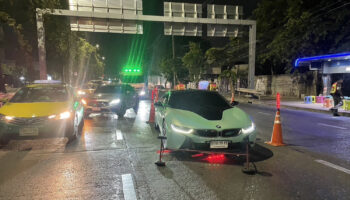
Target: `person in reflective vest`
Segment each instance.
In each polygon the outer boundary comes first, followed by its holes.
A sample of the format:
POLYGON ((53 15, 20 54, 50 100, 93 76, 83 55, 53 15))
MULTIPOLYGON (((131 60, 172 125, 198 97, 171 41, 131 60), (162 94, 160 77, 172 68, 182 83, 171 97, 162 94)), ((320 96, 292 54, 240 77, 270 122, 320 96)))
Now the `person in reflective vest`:
POLYGON ((339 116, 338 112, 338 108, 342 106, 343 104, 342 97, 343 99, 342 86, 343 80, 341 79, 336 82, 332 84, 331 92, 330 93, 333 98, 334 103, 334 107, 331 109, 333 113, 334 116, 339 116))
POLYGON ((217 85, 214 81, 214 79, 211 79, 211 83, 209 85, 209 90, 212 91, 216 91, 217 89, 217 85))

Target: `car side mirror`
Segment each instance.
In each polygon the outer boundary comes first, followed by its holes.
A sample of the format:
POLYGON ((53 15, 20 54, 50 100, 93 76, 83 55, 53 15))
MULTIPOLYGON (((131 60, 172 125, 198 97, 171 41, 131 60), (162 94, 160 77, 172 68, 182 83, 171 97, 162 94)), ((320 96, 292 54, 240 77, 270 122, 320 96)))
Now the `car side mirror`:
POLYGON ((231 106, 236 106, 240 103, 237 101, 233 101, 232 103, 231 101, 231 106))
POLYGON ((154 106, 157 107, 163 107, 163 104, 162 103, 158 101, 159 102, 154 103, 154 106))

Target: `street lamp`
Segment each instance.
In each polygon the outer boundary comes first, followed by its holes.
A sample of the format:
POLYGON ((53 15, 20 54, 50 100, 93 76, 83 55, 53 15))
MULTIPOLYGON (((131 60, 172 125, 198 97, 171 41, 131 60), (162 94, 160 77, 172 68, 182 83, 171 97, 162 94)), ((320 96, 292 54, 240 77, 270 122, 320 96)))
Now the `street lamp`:
POLYGON ((96 48, 99 48, 101 46, 98 44, 96 44, 96 48))
POLYGON ((106 57, 102 56, 102 60, 105 60, 105 58, 106 57))

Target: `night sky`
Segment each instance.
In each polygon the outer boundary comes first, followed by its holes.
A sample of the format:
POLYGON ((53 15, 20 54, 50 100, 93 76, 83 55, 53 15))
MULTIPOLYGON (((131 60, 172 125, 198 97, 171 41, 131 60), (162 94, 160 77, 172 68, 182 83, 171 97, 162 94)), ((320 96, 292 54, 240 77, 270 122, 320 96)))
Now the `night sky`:
MULTIPOLYGON (((106 63, 105 76, 115 77, 120 72, 121 68, 127 64, 130 59, 131 54, 134 54, 139 57, 142 53, 132 53, 131 50, 132 43, 142 43, 144 47, 143 52, 144 52, 142 62, 145 67, 157 65, 162 57, 166 56, 171 57, 172 53, 171 42, 171 36, 164 36, 163 31, 163 23, 144 22, 144 35, 121 34, 99 33, 86 33, 89 41, 94 44, 100 44, 101 49, 101 53, 106 59, 106 63)), ((175 37, 176 54, 177 58, 183 56, 188 50, 188 41, 200 42, 203 49, 206 49, 212 47, 222 47, 228 42, 228 38, 186 37, 175 37)), ((219 0, 183 1, 179 0, 174 2, 198 3, 236 5, 243 5, 244 19, 250 18, 252 11, 257 6, 257 0, 219 0)), ((148 15, 163 15, 163 0, 143 0, 143 14, 148 15)))

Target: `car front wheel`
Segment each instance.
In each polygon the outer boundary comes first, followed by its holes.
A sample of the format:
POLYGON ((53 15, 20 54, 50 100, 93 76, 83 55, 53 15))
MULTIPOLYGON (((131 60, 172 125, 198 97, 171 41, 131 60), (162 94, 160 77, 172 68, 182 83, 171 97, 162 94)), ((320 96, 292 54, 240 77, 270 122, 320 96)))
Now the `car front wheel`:
POLYGON ((124 117, 124 116, 126 112, 126 108, 123 106, 118 110, 117 109, 116 113, 120 119, 121 118, 124 117))
POLYGON ((137 113, 139 108, 139 99, 137 99, 134 106, 133 107, 135 113, 137 113))
POLYGON ((79 117, 75 116, 73 124, 70 124, 66 131, 66 137, 68 138, 68 142, 71 142, 76 139, 79 133, 79 129, 78 118, 79 117))

